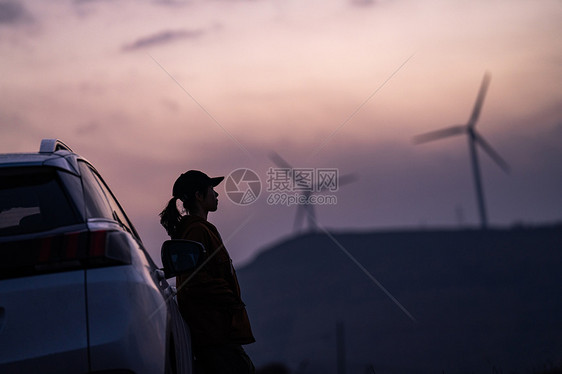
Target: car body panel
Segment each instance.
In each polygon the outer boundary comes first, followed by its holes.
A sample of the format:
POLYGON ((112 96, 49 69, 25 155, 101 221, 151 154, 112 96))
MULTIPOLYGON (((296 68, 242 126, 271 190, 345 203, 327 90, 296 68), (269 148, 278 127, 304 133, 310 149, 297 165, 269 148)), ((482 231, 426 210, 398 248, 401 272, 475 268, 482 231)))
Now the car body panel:
POLYGON ((3 280, 0 283, 0 306, 3 310, 3 319, 0 329, 0 373, 17 372, 33 372, 50 373, 61 372, 61 363, 64 362, 65 371, 76 372, 87 372, 88 368, 85 281, 85 271, 80 270, 3 280), (64 356, 64 361, 59 360, 64 356))
POLYGON ((92 370, 103 370, 118 367, 125 367, 137 373, 164 373, 166 337, 167 310, 164 304, 164 299, 158 290, 148 282, 145 275, 139 273, 138 269, 130 265, 93 269, 87 270, 88 316, 90 331, 90 354, 92 365, 92 370))

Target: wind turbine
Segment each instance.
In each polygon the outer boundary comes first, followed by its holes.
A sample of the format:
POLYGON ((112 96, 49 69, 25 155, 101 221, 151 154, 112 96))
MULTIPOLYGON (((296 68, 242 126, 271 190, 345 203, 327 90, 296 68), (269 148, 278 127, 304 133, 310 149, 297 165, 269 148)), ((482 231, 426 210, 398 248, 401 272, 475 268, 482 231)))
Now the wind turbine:
POLYGON ((467 134, 469 150, 472 167, 481 226, 484 230, 488 224, 482 181, 477 152, 477 146, 480 146, 483 151, 489 155, 496 164, 508 174, 510 167, 507 163, 475 129, 478 120, 480 115, 487 89, 491 79, 489 73, 485 73, 473 110, 468 122, 463 125, 457 125, 443 129, 434 131, 419 135, 414 138, 414 143, 419 144, 424 143, 456 135, 467 134))
MULTIPOLYGON (((296 231, 300 228, 304 219, 307 219, 309 230, 316 231, 317 227, 316 213, 315 212, 314 204, 311 203, 310 198, 314 192, 320 192, 326 190, 326 187, 319 188, 317 184, 310 190, 298 191, 304 198, 300 200, 305 202, 305 204, 297 204, 297 210, 294 223, 293 230, 296 231)), ((285 169, 294 170, 294 168, 277 153, 273 152, 270 156, 271 160, 279 167, 285 169)), ((358 178, 353 174, 348 174, 338 178, 337 184, 338 188, 354 181, 358 178)), ((297 183, 294 174, 292 174, 293 185, 297 183)))

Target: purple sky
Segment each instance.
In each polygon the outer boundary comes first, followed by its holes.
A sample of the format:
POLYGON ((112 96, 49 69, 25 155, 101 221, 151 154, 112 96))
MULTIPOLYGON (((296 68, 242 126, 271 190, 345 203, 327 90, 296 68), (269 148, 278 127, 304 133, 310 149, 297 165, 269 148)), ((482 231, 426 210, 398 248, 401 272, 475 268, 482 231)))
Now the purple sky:
POLYGON ((41 138, 58 137, 92 162, 99 170, 126 209, 155 259, 166 236, 156 217, 171 195, 171 187, 177 175, 189 169, 200 169, 211 175, 227 175, 239 167, 254 170, 262 181, 262 193, 255 203, 237 207, 219 185, 219 211, 209 216, 221 232, 236 263, 248 262, 258 249, 292 233, 296 206, 272 206, 267 204, 267 170, 275 166, 269 156, 275 150, 295 168, 337 168, 341 175, 354 173, 359 179, 335 192, 337 204, 315 206, 320 226, 340 230, 475 225, 479 224, 466 138, 457 137, 415 147, 411 139, 417 134, 467 122, 485 71, 492 77, 477 129, 512 166, 508 176, 482 153, 480 157, 490 223, 496 225, 549 222, 562 220, 562 22, 561 1, 433 1, 429 0, 363 1, 126 1, 0 1, 0 152, 37 151, 41 138))

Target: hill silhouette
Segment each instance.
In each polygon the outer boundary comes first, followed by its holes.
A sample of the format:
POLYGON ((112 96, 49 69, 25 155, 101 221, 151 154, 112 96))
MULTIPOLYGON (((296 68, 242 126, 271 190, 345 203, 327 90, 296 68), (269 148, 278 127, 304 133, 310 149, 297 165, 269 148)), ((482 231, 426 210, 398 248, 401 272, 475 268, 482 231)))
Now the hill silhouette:
POLYGON ((252 262, 237 271, 257 341, 246 348, 258 366, 271 362, 282 362, 297 373, 336 373, 336 323, 341 322, 344 327, 346 373, 484 373, 529 373, 544 370, 546 365, 558 365, 562 357, 562 225, 544 227, 479 230, 435 230, 346 233, 312 233, 288 239, 265 250, 252 262), (394 301, 369 277, 368 273, 389 291, 394 301), (350 256, 356 259, 363 269, 351 260, 350 256))

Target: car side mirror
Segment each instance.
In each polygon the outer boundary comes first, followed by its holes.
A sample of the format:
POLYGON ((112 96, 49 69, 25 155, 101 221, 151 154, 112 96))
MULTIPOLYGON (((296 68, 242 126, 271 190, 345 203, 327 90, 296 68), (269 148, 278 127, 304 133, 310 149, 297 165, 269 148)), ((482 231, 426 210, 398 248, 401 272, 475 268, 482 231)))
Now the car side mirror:
POLYGON ((163 268, 166 279, 174 277, 193 270, 199 266, 203 256, 202 255, 205 251, 204 247, 201 243, 190 240, 175 239, 165 241, 162 246, 161 253, 163 268))

